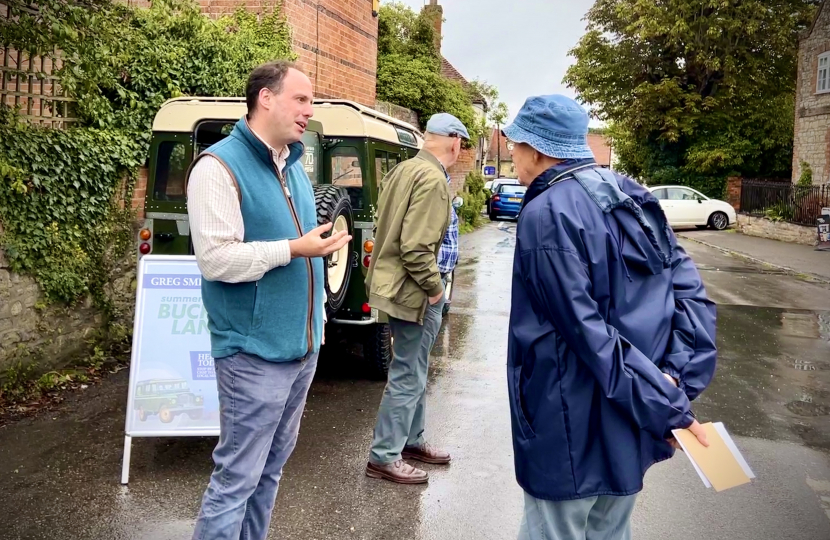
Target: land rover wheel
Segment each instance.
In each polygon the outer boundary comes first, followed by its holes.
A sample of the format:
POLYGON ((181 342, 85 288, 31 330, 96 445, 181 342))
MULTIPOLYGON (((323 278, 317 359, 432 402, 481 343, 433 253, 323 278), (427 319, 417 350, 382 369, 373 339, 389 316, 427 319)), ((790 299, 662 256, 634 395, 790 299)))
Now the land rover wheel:
MULTIPOLYGON (((354 237, 353 226, 352 206, 347 192, 344 188, 330 185, 321 185, 314 188, 318 224, 333 223, 332 229, 326 236, 345 230, 354 237)), ((339 310, 345 299, 352 267, 351 261, 353 240, 338 251, 326 257, 324 261, 325 267, 325 290, 327 298, 326 308, 329 318, 339 310)))
POLYGON ((159 410, 158 414, 159 418, 162 423, 169 423, 173 421, 174 416, 173 412, 169 410, 168 406, 162 406, 159 410))
POLYGON ((389 365, 392 360, 392 339, 390 326, 387 324, 373 324, 364 328, 363 343, 363 353, 364 361, 372 377, 379 379, 387 379, 389 365))

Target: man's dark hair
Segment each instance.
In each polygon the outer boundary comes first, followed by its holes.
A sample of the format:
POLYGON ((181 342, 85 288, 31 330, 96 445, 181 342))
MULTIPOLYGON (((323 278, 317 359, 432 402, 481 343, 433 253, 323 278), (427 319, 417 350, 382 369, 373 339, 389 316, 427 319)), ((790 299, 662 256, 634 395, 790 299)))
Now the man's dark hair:
POLYGON ((285 77, 289 69, 298 69, 295 63, 285 60, 276 60, 261 65, 253 70, 249 77, 246 88, 246 100, 249 115, 255 112, 257 106, 258 98, 261 89, 266 88, 278 95, 282 90, 285 77))

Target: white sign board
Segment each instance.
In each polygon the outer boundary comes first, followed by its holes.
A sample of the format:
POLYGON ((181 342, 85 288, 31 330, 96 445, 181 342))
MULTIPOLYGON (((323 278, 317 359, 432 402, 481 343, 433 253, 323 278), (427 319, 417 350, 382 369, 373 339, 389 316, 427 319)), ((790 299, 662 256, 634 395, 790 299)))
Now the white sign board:
POLYGON ((128 482, 131 437, 196 436, 219 436, 219 404, 213 360, 210 354, 210 337, 206 312, 201 299, 201 275, 194 256, 173 256, 149 255, 140 259, 137 276, 136 304, 126 419, 124 459, 122 471, 122 484, 128 482))

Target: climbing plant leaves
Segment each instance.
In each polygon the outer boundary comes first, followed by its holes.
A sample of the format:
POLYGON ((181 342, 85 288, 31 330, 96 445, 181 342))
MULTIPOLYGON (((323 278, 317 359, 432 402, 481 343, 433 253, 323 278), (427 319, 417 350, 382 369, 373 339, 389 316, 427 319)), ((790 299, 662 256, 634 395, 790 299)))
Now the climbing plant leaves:
POLYGON ((153 117, 167 99, 185 95, 214 96, 243 96, 248 73, 258 64, 277 58, 293 58, 289 26, 278 9, 258 15, 241 10, 215 20, 203 15, 197 3, 187 0, 155 0, 150 8, 135 8, 107 0, 39 0, 35 11, 27 1, 9 0, 10 18, 0 20, 0 43, 7 47, 60 60, 62 66, 56 73, 67 96, 74 99, 73 115, 80 119, 76 126, 65 130, 49 129, 24 122, 17 111, 0 105, 0 243, 13 270, 36 276, 49 300, 70 303, 90 295, 105 309, 109 307, 104 289, 112 277, 111 272, 132 247, 134 214, 128 206, 138 167, 146 163, 153 117))

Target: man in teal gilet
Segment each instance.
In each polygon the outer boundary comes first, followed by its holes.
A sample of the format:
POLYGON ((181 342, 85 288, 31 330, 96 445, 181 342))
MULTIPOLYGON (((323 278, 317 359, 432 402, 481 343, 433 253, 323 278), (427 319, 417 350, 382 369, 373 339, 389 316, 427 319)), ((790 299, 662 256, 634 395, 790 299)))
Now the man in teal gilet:
POLYGON ((332 224, 318 227, 313 190, 299 157, 305 155, 301 139, 312 113, 312 83, 289 62, 270 62, 251 72, 246 91, 248 114, 238 122, 229 136, 208 149, 194 161, 188 179, 188 210, 194 249, 203 278, 202 297, 207 312, 220 402, 220 438, 213 455, 215 468, 203 500, 193 538, 197 540, 265 540, 283 466, 294 449, 307 394, 316 368, 318 352, 323 341, 324 301, 323 257, 343 247, 350 239, 345 232, 322 238, 332 224))

